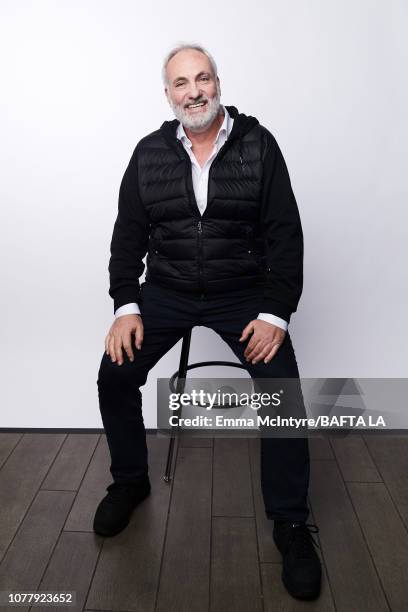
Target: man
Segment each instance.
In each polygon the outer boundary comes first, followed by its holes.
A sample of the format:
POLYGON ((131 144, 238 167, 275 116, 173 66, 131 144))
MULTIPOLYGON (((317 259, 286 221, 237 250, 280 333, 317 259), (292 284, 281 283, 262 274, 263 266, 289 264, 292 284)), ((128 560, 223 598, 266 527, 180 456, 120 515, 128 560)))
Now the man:
MULTIPOLYGON (((253 117, 238 112, 237 107, 220 105, 220 82, 213 57, 200 45, 179 45, 167 55, 163 68, 164 91, 176 117, 138 142, 120 185, 118 211, 111 243, 109 295, 114 299, 115 320, 107 335, 97 381, 101 414, 111 455, 111 472, 114 480, 96 512, 93 529, 104 536, 117 534, 128 524, 133 508, 150 493, 147 453, 140 387, 145 384, 149 370, 194 325, 204 325, 216 331, 229 345, 253 378, 300 377, 287 326, 301 296, 303 280, 303 237, 299 213, 284 159, 274 136, 253 117), (147 252, 146 283, 139 285, 147 252)), ((308 513, 309 451, 307 438, 274 438, 261 438, 261 483, 267 517, 274 520, 273 537, 283 556, 283 581, 291 595, 301 598, 316 598, 320 592, 321 566, 307 522, 308 513)))

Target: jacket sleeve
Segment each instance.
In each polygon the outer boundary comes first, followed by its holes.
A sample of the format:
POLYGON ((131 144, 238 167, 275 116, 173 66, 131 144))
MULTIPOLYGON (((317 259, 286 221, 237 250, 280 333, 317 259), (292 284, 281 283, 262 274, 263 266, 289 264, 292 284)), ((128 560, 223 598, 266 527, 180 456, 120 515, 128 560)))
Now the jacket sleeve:
POLYGON ((263 311, 273 313, 289 322, 292 313, 296 311, 303 290, 303 235, 300 217, 295 197, 293 192, 287 167, 281 151, 274 136, 266 129, 266 147, 264 155, 264 175, 262 191, 261 214, 261 226, 264 238, 266 261, 266 279, 264 295, 263 311))
POLYGON ((145 266, 143 260, 147 252, 150 227, 148 216, 140 197, 138 186, 137 155, 137 148, 136 146, 120 184, 117 216, 114 226, 110 247, 111 254, 108 267, 110 279, 109 295, 114 299, 114 312, 121 306, 125 304, 138 301, 140 289, 139 277, 143 274, 145 266))

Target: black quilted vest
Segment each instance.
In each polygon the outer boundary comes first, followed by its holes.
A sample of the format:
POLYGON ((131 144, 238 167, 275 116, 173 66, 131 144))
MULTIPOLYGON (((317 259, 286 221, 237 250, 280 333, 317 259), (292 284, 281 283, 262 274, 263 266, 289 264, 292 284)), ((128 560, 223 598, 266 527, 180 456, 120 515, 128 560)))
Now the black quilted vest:
POLYGON ((212 162, 209 173, 207 207, 201 217, 193 191, 191 161, 181 142, 176 136, 178 120, 165 121, 160 128, 142 139, 138 147, 138 183, 140 196, 150 221, 150 232, 146 265, 146 280, 179 291, 203 295, 228 292, 232 290, 251 287, 262 283, 265 266, 265 260, 260 219, 260 202, 262 189, 263 167, 262 159, 265 148, 265 131, 256 118, 238 112, 235 106, 226 106, 227 110, 234 119, 233 127, 230 135, 212 162))

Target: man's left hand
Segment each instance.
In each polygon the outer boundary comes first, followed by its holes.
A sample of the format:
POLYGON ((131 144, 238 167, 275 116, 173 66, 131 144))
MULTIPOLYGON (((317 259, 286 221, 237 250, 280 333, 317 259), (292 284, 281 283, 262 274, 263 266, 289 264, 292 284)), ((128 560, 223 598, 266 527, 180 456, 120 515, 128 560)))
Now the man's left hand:
POLYGON ((256 319, 249 322, 243 331, 240 340, 242 343, 252 332, 252 336, 245 350, 244 355, 246 359, 254 364, 262 360, 266 363, 270 362, 277 352, 285 337, 286 333, 283 329, 260 319, 256 319))

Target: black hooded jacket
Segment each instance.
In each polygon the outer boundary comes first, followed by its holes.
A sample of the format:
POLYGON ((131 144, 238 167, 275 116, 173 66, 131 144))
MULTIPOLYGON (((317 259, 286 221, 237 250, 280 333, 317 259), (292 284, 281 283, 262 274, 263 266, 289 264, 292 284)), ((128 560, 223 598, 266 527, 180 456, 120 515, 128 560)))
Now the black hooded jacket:
POLYGON ((109 295, 114 299, 114 310, 125 304, 138 301, 140 293, 139 279, 145 268, 143 261, 146 254, 146 280, 173 290, 198 296, 222 293, 258 285, 264 287, 264 303, 261 311, 270 313, 289 321, 291 314, 296 311, 303 287, 303 235, 299 213, 284 158, 274 137, 256 118, 240 113, 235 106, 225 106, 234 120, 231 133, 211 164, 209 173, 207 207, 201 216, 195 198, 192 180, 191 161, 176 133, 179 120, 165 121, 160 128, 140 140, 133 153, 123 177, 119 193, 118 213, 113 230, 109 265, 110 281, 109 295))

